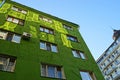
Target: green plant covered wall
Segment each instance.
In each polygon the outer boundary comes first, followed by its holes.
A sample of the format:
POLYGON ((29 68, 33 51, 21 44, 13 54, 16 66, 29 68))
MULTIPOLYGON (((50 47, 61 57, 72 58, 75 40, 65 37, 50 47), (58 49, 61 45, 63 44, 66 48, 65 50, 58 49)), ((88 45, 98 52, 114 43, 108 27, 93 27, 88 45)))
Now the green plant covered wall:
POLYGON ((17 3, 11 1, 7 1, 0 9, 0 28, 3 29, 18 33, 22 35, 24 31, 32 34, 30 41, 23 40, 23 38, 20 43, 20 44, 3 40, 0 40, 0 53, 11 55, 17 57, 16 63, 15 72, 11 73, 2 71, 0 71, 0 80, 57 80, 59 79, 54 79, 41 77, 40 69, 41 63, 45 63, 52 64, 56 65, 63 66, 65 75, 67 80, 81 80, 80 74, 79 72, 80 70, 84 70, 94 72, 95 76, 96 76, 97 80, 104 80, 104 79, 99 69, 90 52, 83 39, 78 30, 78 25, 66 21, 52 16, 42 12, 37 11, 33 9, 17 3), (42 40, 57 44, 58 48, 58 53, 56 53, 44 50, 41 50, 39 44, 40 44, 40 40, 42 40), (25 22, 24 26, 19 25, 11 22, 6 21, 6 19, 8 15, 11 16, 24 20, 25 20, 25 22), (76 49, 84 52, 87 58, 86 60, 85 60, 78 58, 73 57, 71 49, 76 49), (45 26, 54 30, 54 35, 45 33, 44 32, 40 32, 39 27, 40 29, 40 25, 43 26, 45 26), (17 12, 11 9, 11 8, 13 5, 23 9, 27 10, 27 14, 23 14, 19 12, 17 12), (78 43, 67 40, 66 34, 72 35, 77 37, 79 41, 78 43), (48 17, 52 19, 53 23, 46 22, 42 20, 39 19, 39 15, 43 15, 48 17), (64 28, 63 28, 62 24, 66 24, 67 25, 72 26, 73 30, 68 30, 64 28))

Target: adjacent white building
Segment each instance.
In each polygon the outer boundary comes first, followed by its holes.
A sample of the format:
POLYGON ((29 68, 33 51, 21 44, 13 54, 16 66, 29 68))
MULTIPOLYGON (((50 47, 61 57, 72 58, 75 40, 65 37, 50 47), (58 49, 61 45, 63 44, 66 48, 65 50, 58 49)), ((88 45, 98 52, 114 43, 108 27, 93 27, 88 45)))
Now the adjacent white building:
POLYGON ((120 80, 120 30, 114 30, 114 32, 113 37, 114 41, 106 50, 102 55, 98 58, 97 63, 101 71, 102 72, 105 79, 106 80, 120 80))

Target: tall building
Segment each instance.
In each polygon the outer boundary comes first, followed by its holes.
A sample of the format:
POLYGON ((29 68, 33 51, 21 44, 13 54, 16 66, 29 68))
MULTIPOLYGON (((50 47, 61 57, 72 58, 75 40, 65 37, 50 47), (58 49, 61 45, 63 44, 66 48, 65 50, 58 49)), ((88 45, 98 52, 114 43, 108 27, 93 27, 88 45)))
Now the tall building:
POLYGON ((1 5, 0 6, 0 80, 104 80, 104 78, 91 54, 82 37, 78 29, 79 29, 79 25, 56 17, 34 9, 10 0, 0 0, 1 5))
POLYGON ((104 76, 105 80, 120 80, 120 30, 114 30, 114 32, 113 37, 114 41, 106 50, 102 55, 98 58, 97 63, 104 76))

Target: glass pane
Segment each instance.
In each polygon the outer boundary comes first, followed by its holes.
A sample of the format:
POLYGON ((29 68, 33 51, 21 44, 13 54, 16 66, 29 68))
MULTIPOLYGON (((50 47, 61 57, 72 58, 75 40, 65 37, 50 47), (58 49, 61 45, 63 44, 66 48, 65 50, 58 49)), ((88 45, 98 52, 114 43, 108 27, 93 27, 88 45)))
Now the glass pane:
POLYGON ((56 45, 51 44, 53 45, 51 45, 52 52, 58 52, 57 49, 56 45))
POLYGON ((50 34, 54 34, 52 30, 50 30, 50 34))
POLYGON ((20 21, 17 19, 13 19, 14 24, 15 23, 18 23, 20 21))
POLYGON ((40 27, 40 31, 44 31, 44 28, 42 27, 40 27))
POLYGON ((47 29, 44 30, 46 31, 44 32, 49 33, 49 30, 47 29))
POLYGON ((42 65, 41 76, 46 76, 46 65, 42 65))
POLYGON ((48 51, 51 51, 51 44, 50 43, 46 43, 46 47, 48 51))
POLYGON ((76 57, 80 58, 80 56, 78 52, 74 50, 72 52, 74 57, 76 57))
POLYGON ((51 66, 48 66, 48 77, 55 77, 55 67, 51 66))
POLYGON ((12 37, 12 42, 20 43, 21 37, 21 36, 14 34, 13 39, 12 37))
POLYGON ((24 21, 23 20, 19 20, 19 24, 22 25, 24 25, 24 21))
POLYGON ((27 14, 27 11, 24 10, 20 11, 24 14, 27 14))
POLYGON ((0 39, 6 39, 7 33, 8 32, 0 31, 0 39))
POLYGON ((40 49, 46 49, 46 47, 45 42, 40 42, 40 49))
POLYGON ((62 79, 62 75, 61 68, 59 67, 57 67, 57 78, 58 78, 62 79))
POLYGON ((48 19, 43 17, 43 20, 48 22, 48 19))
POLYGON ((13 34, 12 33, 8 33, 7 36, 6 40, 9 41, 11 41, 13 37, 13 34))
POLYGON ((12 22, 12 19, 14 18, 8 17, 7 20, 8 21, 12 22))
POLYGON ((80 52, 80 55, 82 59, 85 59, 85 57, 84 53, 80 52))
POLYGON ((88 72, 80 72, 80 74, 82 78, 82 80, 93 80, 88 72))
POLYGON ((13 6, 12 9, 13 10, 18 11, 18 8, 17 8, 13 6))
POLYGON ((0 70, 1 70, 5 71, 7 63, 7 58, 0 57, 0 70))
POLYGON ((14 62, 9 62, 9 63, 6 70, 7 71, 13 72, 14 70, 14 62))

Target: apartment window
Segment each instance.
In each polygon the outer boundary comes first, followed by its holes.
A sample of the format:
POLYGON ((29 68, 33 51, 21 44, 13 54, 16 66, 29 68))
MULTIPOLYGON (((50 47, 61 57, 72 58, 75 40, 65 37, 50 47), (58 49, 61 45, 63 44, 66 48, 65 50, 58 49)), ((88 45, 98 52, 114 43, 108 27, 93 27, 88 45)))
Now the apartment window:
POLYGON ((73 30, 73 28, 67 25, 63 24, 63 27, 69 30, 73 30))
POLYGON ((54 34, 54 31, 51 29, 41 26, 40 27, 40 31, 50 34, 54 34))
POLYGON ((83 52, 82 52, 78 50, 72 50, 73 56, 79 58, 86 59, 86 58, 83 52))
POLYGON ((47 22, 52 23, 52 20, 49 18, 43 16, 39 16, 39 20, 40 19, 47 22))
POLYGON ((6 31, 4 31, 0 30, 0 39, 1 39, 13 42, 18 43, 20 43, 21 37, 21 36, 15 33, 10 32, 6 31))
POLYGON ((28 14, 26 13, 28 12, 15 6, 12 6, 11 10, 12 8, 12 10, 20 12, 24 14, 28 14))
POLYGON ((24 24, 24 20, 23 20, 9 16, 7 17, 7 21, 15 23, 23 26, 24 24))
POLYGON ((16 58, 11 56, 0 54, 0 70, 4 71, 13 72, 14 72, 16 60, 16 58))
POLYGON ((80 73, 82 80, 96 80, 95 75, 91 72, 80 71, 80 73))
POLYGON ((41 76, 53 78, 65 79, 63 68, 59 66, 50 65, 42 64, 41 67, 41 76))
POLYGON ((74 42, 78 42, 77 38, 73 36, 67 35, 67 39, 74 42))
POLYGON ((42 49, 53 52, 58 52, 57 45, 55 44, 43 41, 40 41, 40 49, 42 49))

